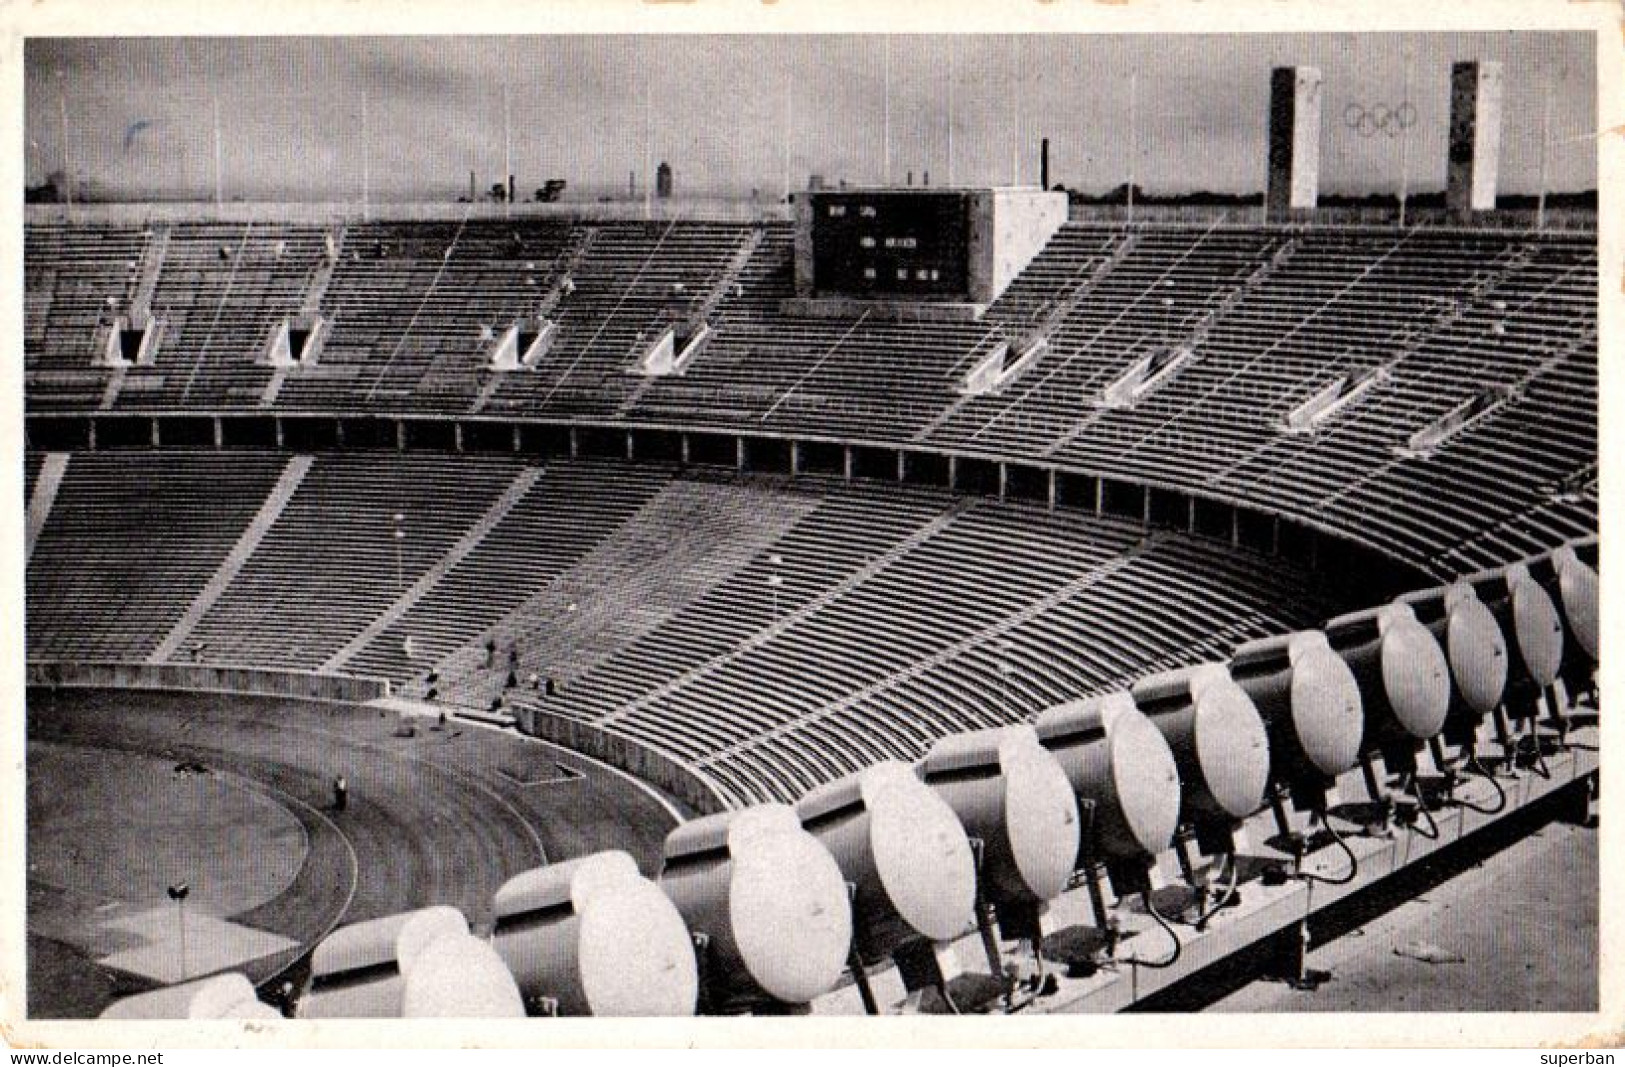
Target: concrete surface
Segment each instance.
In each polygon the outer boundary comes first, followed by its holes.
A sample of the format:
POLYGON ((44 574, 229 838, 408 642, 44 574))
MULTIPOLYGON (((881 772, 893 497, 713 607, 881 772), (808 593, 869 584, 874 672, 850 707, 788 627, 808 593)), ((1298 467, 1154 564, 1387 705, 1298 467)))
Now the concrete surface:
POLYGON ((1445 881, 1311 950, 1308 967, 1331 972, 1331 979, 1314 991, 1297 991, 1279 981, 1257 980, 1213 1004, 1210 1010, 1236 1012, 1413 1011, 1597 1011, 1598 1002, 1598 830, 1552 820, 1445 881), (1395 953, 1396 947, 1432 945, 1465 962, 1430 963, 1395 953))

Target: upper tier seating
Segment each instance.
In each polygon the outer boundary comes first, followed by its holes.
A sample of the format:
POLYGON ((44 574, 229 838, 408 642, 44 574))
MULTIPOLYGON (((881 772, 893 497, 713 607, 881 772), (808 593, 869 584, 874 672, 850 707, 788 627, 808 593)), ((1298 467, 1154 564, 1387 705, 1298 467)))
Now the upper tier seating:
POLYGON ((275 224, 182 223, 171 227, 151 299, 151 313, 164 321, 164 330, 152 366, 132 369, 119 392, 115 409, 218 409, 256 405, 273 371, 260 363, 274 327, 299 309, 326 254, 326 231, 318 227, 275 224))
POLYGON ((951 396, 977 345, 995 332, 989 324, 872 321, 860 315, 844 319, 789 319, 779 313, 779 302, 793 295, 792 234, 788 226, 772 224, 739 278, 740 293, 723 298, 712 326, 717 331, 703 355, 683 377, 654 382, 629 414, 636 420, 684 422, 701 410, 706 420, 753 429, 790 430, 848 436, 871 436, 877 426, 887 426, 887 436, 903 436, 922 426, 951 396))
POLYGON ((330 329, 318 366, 291 375, 279 398, 279 407, 327 410, 374 406, 389 410, 464 411, 477 396, 492 337, 536 309, 549 292, 572 233, 567 222, 509 226, 493 219, 426 225, 381 222, 347 227, 332 278, 320 304, 330 329))
POLYGON ((506 375, 484 409, 493 414, 544 410, 558 414, 605 416, 612 414, 641 379, 628 373, 665 327, 684 323, 704 301, 713 282, 748 235, 748 227, 733 224, 663 222, 594 226, 570 275, 570 286, 553 316, 558 328, 557 338, 533 373, 506 375))
POLYGON ((134 226, 82 226, 67 224, 30 224, 24 228, 24 365, 27 376, 27 404, 29 411, 96 408, 103 395, 108 372, 94 369, 98 328, 110 324, 127 309, 138 283, 150 232, 134 226))
MULTIPOLYGON (((349 225, 340 236, 339 261, 320 303, 332 326, 318 366, 289 372, 274 409, 504 415, 815 435, 1025 459, 1182 489, 1283 513, 1438 573, 1542 545, 1548 533, 1595 528, 1595 506, 1563 489, 1596 462, 1596 236, 1489 229, 1067 224, 978 323, 913 323, 785 317, 778 304, 793 291, 791 227, 705 222, 596 223, 530 219, 349 225), (955 391, 967 369, 1000 340, 1021 344, 1042 336, 1049 347, 998 394, 967 398, 955 391), (485 368, 492 335, 543 308, 557 330, 535 369, 502 374, 485 368), (627 372, 667 326, 693 326, 702 310, 713 333, 685 374, 652 380, 627 372), (1507 390, 1506 403, 1427 454, 1402 454, 1411 437, 1488 386, 1507 390), (1341 378, 1372 374, 1374 385, 1311 432, 1283 434, 1279 425, 1299 403, 1341 378), (1137 362, 1185 358, 1131 404, 1100 405, 1104 392, 1137 362)), ((26 400, 29 410, 93 409, 113 395, 118 409, 176 402, 197 410, 250 406, 268 371, 251 363, 268 327, 294 304, 319 231, 259 224, 175 226, 153 296, 177 324, 154 369, 118 373, 90 368, 97 317, 133 298, 154 237, 140 228, 32 223, 27 229, 26 400)))
POLYGON ((39 474, 44 464, 45 453, 29 451, 24 454, 24 473, 23 498, 25 503, 31 499, 39 474))

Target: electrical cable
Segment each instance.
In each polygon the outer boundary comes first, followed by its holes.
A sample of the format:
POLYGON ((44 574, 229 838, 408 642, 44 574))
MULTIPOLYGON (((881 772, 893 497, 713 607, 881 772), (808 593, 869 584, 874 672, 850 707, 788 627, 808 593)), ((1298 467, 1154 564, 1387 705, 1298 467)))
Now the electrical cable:
POLYGON ((1452 798, 1454 803, 1468 810, 1485 815, 1497 815, 1507 807, 1508 798, 1505 790, 1495 775, 1481 764, 1476 753, 1471 751, 1463 767, 1488 780, 1496 792, 1497 798, 1493 807, 1480 805, 1473 802, 1457 798, 1452 798))
POLYGON ((1426 820, 1429 828, 1424 832, 1417 823, 1411 823, 1410 830, 1429 840, 1438 840, 1440 836, 1439 827, 1423 796, 1417 773, 1413 771, 1407 776, 1405 792, 1414 797, 1417 803, 1419 815, 1426 820))
POLYGON ((1531 718, 1529 734, 1519 734, 1516 744, 1519 750, 1527 748, 1532 751, 1534 758, 1530 766, 1531 770, 1543 779, 1550 780, 1551 772, 1546 762, 1545 755, 1538 731, 1538 724, 1531 718), (1525 741, 1530 742, 1526 747, 1525 741))
POLYGON ((1174 943, 1171 953, 1165 960, 1155 961, 1145 960, 1136 955, 1128 958, 1127 962, 1150 969, 1165 969, 1174 965, 1179 959, 1182 953, 1182 943, 1169 921, 1156 907, 1149 890, 1142 890, 1141 897, 1148 913, 1174 943))
POLYGON ((1301 869, 1301 863, 1298 873, 1300 877, 1308 881, 1318 882, 1331 885, 1340 885, 1349 884, 1357 877, 1359 866, 1358 858, 1346 841, 1333 825, 1328 813, 1321 812, 1320 816, 1322 824, 1338 846, 1348 858, 1349 870, 1342 876, 1330 877, 1301 869))
POLYGON ((1170 918, 1170 922, 1192 927, 1202 931, 1217 913, 1227 907, 1236 894, 1239 884, 1240 862, 1232 851, 1225 854, 1229 862, 1228 884, 1225 889, 1208 908, 1198 914, 1195 919, 1170 918))

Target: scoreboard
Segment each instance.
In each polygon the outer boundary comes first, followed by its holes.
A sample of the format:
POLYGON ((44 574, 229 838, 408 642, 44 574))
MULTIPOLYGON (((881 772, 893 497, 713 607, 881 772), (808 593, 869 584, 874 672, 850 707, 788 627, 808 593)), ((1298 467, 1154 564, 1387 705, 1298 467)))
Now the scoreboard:
POLYGON ((968 260, 971 198, 958 190, 938 193, 910 192, 825 192, 814 200, 811 222, 813 249, 812 295, 965 300, 970 296, 968 260))
POLYGON ((795 297, 783 302, 784 314, 839 318, 862 313, 894 318, 955 320, 976 319, 1045 245, 1067 217, 1066 195, 1032 188, 877 187, 808 190, 795 196, 795 297))

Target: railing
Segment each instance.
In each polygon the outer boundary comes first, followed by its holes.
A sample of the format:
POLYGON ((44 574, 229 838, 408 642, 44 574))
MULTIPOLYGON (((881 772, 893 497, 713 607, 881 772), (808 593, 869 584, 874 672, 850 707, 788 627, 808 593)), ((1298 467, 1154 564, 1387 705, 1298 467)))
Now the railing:
MULTIPOLYGON (((1399 227, 1398 206, 1327 206, 1293 211, 1287 218, 1267 218, 1261 204, 1136 204, 1131 212, 1126 205, 1075 203, 1070 205, 1069 220, 1076 222, 1131 224, 1139 226, 1210 224, 1222 219, 1221 229, 1255 229, 1265 225, 1295 228, 1378 227, 1399 227)), ((1566 207, 1546 209, 1543 220, 1535 208, 1507 208, 1475 213, 1468 219, 1441 207, 1408 207, 1405 214, 1405 226, 1471 230, 1546 230, 1590 232, 1598 228, 1596 211, 1566 207)))
POLYGON ((375 203, 365 209, 357 202, 222 203, 185 201, 137 203, 26 204, 25 220, 30 223, 72 222, 77 223, 132 224, 167 221, 228 222, 274 219, 280 222, 321 224, 393 221, 456 221, 462 219, 528 219, 545 218, 619 221, 668 220, 742 222, 789 220, 789 206, 779 202, 720 199, 654 200, 646 216, 643 200, 498 203, 443 201, 375 203))

